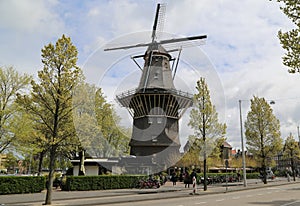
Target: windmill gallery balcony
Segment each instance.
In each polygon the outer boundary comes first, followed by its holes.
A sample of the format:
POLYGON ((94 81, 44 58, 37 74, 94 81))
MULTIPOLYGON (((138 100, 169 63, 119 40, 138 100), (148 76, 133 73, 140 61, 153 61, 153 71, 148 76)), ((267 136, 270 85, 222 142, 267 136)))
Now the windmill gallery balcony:
POLYGON ((192 101, 193 95, 187 92, 182 92, 184 91, 174 89, 170 90, 152 89, 147 90, 146 92, 140 91, 137 89, 132 89, 134 90, 129 90, 120 94, 115 97, 122 106, 127 108, 130 114, 134 118, 140 118, 146 116, 150 116, 154 115, 157 116, 165 116, 178 119, 182 116, 187 108, 192 106, 192 101))

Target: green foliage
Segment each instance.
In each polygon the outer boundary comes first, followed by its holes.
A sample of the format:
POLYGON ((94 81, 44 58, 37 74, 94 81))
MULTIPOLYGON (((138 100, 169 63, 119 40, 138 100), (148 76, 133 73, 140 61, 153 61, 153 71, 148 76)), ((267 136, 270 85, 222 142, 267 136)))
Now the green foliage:
POLYGON ((71 39, 63 35, 54 45, 50 43, 42 49, 42 61, 44 65, 44 69, 38 72, 39 82, 31 81, 32 91, 30 95, 18 96, 18 103, 28 111, 31 115, 31 117, 35 122, 35 128, 38 132, 34 138, 35 142, 41 147, 47 150, 51 148, 55 149, 56 154, 62 153, 63 154, 73 149, 78 142, 76 142, 74 126, 73 125, 72 112, 74 105, 72 105, 72 99, 73 95, 72 90, 78 83, 83 78, 81 70, 76 66, 77 58, 77 48, 72 44, 71 39))
POLYGON ((205 142, 206 138, 211 139, 224 138, 226 130, 226 125, 218 122, 218 114, 215 107, 212 103, 210 99, 210 93, 208 87, 204 78, 200 78, 197 82, 196 88, 198 93, 194 95, 194 107, 190 114, 190 118, 189 125, 194 131, 194 136, 197 138, 202 138, 205 142))
POLYGON ((2 162, 4 166, 5 168, 9 169, 9 170, 17 167, 18 165, 18 161, 14 154, 11 152, 10 152, 6 154, 6 158, 4 162, 4 163, 2 162))
POLYGON ((279 2, 283 3, 281 7, 280 7, 283 12, 287 15, 287 17, 291 19, 293 23, 295 23, 296 26, 297 27, 287 32, 284 32, 280 30, 278 33, 278 37, 282 46, 286 51, 285 56, 283 56, 283 64, 289 67, 291 69, 287 70, 291 73, 299 73, 300 71, 300 57, 299 59, 300 53, 300 1, 296 0, 276 0, 279 2))
MULTIPOLYGON (((207 173, 207 177, 214 179, 223 178, 227 177, 225 176, 227 175, 228 177, 232 177, 237 178, 237 173, 233 172, 228 172, 226 173, 207 173)), ((259 177, 259 173, 255 172, 256 173, 246 173, 246 178, 249 179, 258 179, 259 177)), ((205 176, 204 175, 203 173, 197 173, 196 180, 197 178, 197 184, 200 184, 201 178, 205 176)), ((240 179, 244 178, 243 177, 243 174, 242 173, 240 179)))
POLYGON ((147 178, 147 176, 139 175, 105 175, 101 176, 68 176, 64 184, 62 189, 68 191, 77 191, 96 190, 117 189, 133 188, 138 184, 139 180, 147 178))
POLYGON ((16 122, 21 123, 18 120, 18 115, 20 111, 17 104, 15 104, 15 100, 18 93, 24 92, 27 88, 31 79, 31 77, 25 74, 21 74, 16 71, 13 67, 6 67, 4 68, 0 67, 0 153, 1 153, 8 148, 15 142, 16 142, 19 137, 25 129, 15 124, 16 122))
MULTIPOLYGON (((279 151, 281 150, 282 146, 282 140, 280 137, 280 124, 278 119, 274 116, 273 111, 271 107, 264 98, 259 98, 254 96, 254 97, 251 101, 251 111, 248 112, 247 119, 245 123, 246 132, 245 132, 247 140, 246 144, 249 152, 253 153, 255 157, 258 157, 259 162, 262 163, 268 158, 270 158, 279 151)), ((267 164, 263 166, 268 166, 267 164)))
POLYGON ((100 156, 105 157, 122 155, 128 153, 128 145, 130 136, 127 130, 119 125, 120 118, 116 114, 112 104, 108 103, 101 89, 95 87, 95 86, 87 84, 82 84, 76 88, 75 96, 73 100, 79 106, 75 109, 74 116, 74 121, 76 128, 77 134, 81 142, 81 146, 85 149, 88 155, 95 156, 100 156))
POLYGON ((128 154, 129 150, 129 142, 130 140, 128 132, 126 134, 126 129, 119 126, 120 118, 115 112, 115 111, 112 104, 107 103, 105 99, 101 89, 98 89, 96 93, 95 100, 95 105, 96 117, 98 124, 101 128, 101 132, 109 145, 113 146, 113 150, 108 151, 107 148, 109 147, 104 147, 103 152, 104 150, 104 156, 109 156, 109 152, 114 151, 115 151, 113 155, 119 155, 128 154))
POLYGON ((292 175, 295 182, 296 179, 296 166, 297 168, 296 162, 300 157, 300 151, 299 144, 294 138, 291 133, 287 138, 284 145, 283 154, 284 159, 288 160, 290 163, 291 168, 292 172, 292 175))
POLYGON ((207 190, 206 174, 207 162, 207 157, 209 157, 209 154, 217 154, 212 158, 220 157, 220 151, 218 145, 218 139, 224 139, 226 131, 226 124, 222 124, 218 122, 218 114, 215 107, 212 103, 210 99, 210 93, 208 87, 206 83, 205 78, 200 78, 197 82, 196 88, 198 93, 194 95, 194 107, 190 113, 190 120, 188 124, 194 131, 194 135, 189 137, 191 146, 190 150, 196 154, 198 153, 202 158, 203 162, 204 174, 204 190, 207 190))
POLYGON ((73 90, 84 78, 81 70, 77 65, 77 57, 78 53, 70 38, 63 35, 54 45, 51 43, 45 46, 42 50, 42 57, 43 69, 38 72, 38 82, 34 81, 31 81, 32 89, 30 95, 18 95, 18 103, 31 114, 32 119, 35 121, 35 128, 38 132, 34 139, 41 146, 43 151, 49 151, 49 186, 47 190, 46 200, 45 204, 51 204, 51 192, 56 159, 59 156, 67 155, 70 151, 74 151, 78 145, 78 139, 76 136, 72 113, 75 106, 72 101, 73 95, 73 90))
MULTIPOLYGON (((260 175, 260 173, 256 172, 254 173, 246 173, 246 179, 258 179, 260 175)), ((241 179, 243 176, 243 174, 241 174, 241 179)))
POLYGON ((35 193, 40 192, 45 189, 45 177, 41 176, 36 176, 38 177, 32 176, 0 176, 0 195, 7 194, 29 193, 35 193))
POLYGON ((289 160, 293 158, 293 159, 300 158, 300 150, 298 142, 296 141, 292 135, 291 133, 286 139, 285 142, 283 150, 283 154, 284 158, 289 160))
POLYGON ((282 140, 280 136, 280 122, 275 116, 271 107, 264 98, 259 98, 255 96, 251 100, 251 111, 248 112, 247 119, 245 123, 246 132, 245 133, 247 141, 246 140, 247 147, 250 153, 252 153, 257 160, 261 167, 262 171, 265 171, 267 166, 272 166, 270 159, 282 149, 282 140))

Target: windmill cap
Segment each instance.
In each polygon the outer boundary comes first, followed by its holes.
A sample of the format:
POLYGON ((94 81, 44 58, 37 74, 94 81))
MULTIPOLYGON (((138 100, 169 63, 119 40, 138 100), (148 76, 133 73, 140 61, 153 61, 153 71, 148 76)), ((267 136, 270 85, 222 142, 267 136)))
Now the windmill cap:
POLYGON ((147 54, 149 54, 152 50, 153 54, 160 54, 165 55, 170 59, 171 59, 171 55, 168 53, 164 47, 157 43, 152 43, 154 44, 149 45, 147 50, 146 53, 147 54))

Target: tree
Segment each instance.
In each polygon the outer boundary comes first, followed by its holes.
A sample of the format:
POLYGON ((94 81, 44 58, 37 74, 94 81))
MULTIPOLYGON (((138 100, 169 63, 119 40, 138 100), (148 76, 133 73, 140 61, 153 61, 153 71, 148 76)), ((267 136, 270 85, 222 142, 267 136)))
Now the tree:
POLYGON ((79 106, 76 108, 74 116, 76 117, 74 120, 76 127, 77 132, 83 148, 85 148, 90 156, 96 156, 107 157, 128 154, 129 150, 128 144, 130 140, 130 136, 129 129, 124 127, 120 126, 120 117, 116 113, 114 108, 112 104, 108 103, 104 94, 103 93, 101 88, 98 88, 93 85, 84 84, 78 87, 76 93, 75 100, 79 106))
POLYGON ((283 157, 288 160, 289 160, 291 169, 292 171, 293 180, 296 181, 296 168, 295 161, 300 158, 300 150, 298 142, 296 141, 292 135, 293 134, 290 134, 285 141, 284 147, 283 150, 283 157))
POLYGON ((267 176, 266 172, 267 166, 270 166, 273 156, 279 152, 282 147, 282 140, 280 137, 280 122, 275 116, 271 107, 265 99, 254 96, 251 100, 251 109, 247 115, 247 119, 245 123, 245 132, 247 148, 249 152, 253 153, 258 162, 261 167, 261 171, 263 176, 263 182, 267 185, 267 176))
POLYGON ((101 89, 89 84, 82 84, 77 87, 73 101, 77 106, 74 113, 74 122, 78 136, 80 140, 80 149, 86 152, 81 152, 79 156, 81 161, 80 174, 84 173, 84 153, 89 156, 106 157, 128 154, 128 145, 130 138, 128 130, 120 126, 119 123, 120 118, 116 114, 112 104, 108 103, 101 89))
POLYGON ((70 38, 63 35, 60 39, 59 38, 54 46, 51 42, 42 49, 42 57, 43 69, 38 72, 38 76, 39 82, 31 81, 32 89, 30 95, 18 95, 18 103, 24 107, 32 116, 37 124, 36 129, 43 135, 39 137, 39 141, 43 143, 49 153, 49 170, 47 190, 45 204, 47 205, 51 204, 52 198, 52 189, 54 176, 55 164, 57 156, 69 152, 75 148, 78 144, 73 123, 72 112, 75 106, 72 104, 73 90, 78 83, 83 80, 83 76, 81 70, 77 65, 77 49, 72 43, 70 38))
POLYGON ((130 136, 126 128, 120 126, 120 117, 116 114, 112 104, 108 103, 105 98, 104 94, 103 94, 101 89, 97 89, 95 97, 95 109, 97 122, 100 128, 101 132, 103 136, 106 140, 107 144, 112 147, 108 150, 109 147, 104 146, 103 151, 104 156, 118 155, 129 154, 129 146, 130 136))
MULTIPOLYGON (((240 156, 233 158, 230 162, 231 167, 240 168, 242 168, 242 157, 240 156)), ((260 165, 258 165, 256 160, 252 157, 246 156, 245 159, 246 164, 247 162, 247 167, 254 168, 256 168, 260 165)))
POLYGON ((193 150, 190 150, 184 154, 176 164, 178 167, 182 167, 191 168, 195 166, 200 165, 199 154, 199 152, 195 153, 197 152, 193 150))
POLYGON ((193 146, 195 150, 199 151, 199 154, 203 157, 204 179, 204 190, 207 191, 207 176, 206 172, 207 168, 207 159, 209 152, 211 155, 213 150, 216 146, 216 140, 220 138, 224 138, 226 131, 226 124, 220 124, 218 118, 218 114, 215 107, 212 103, 210 99, 210 93, 208 87, 204 78, 200 78, 197 82, 196 88, 198 93, 194 95, 194 107, 190 113, 190 120, 188 124, 194 131, 194 136, 195 140, 193 144, 197 146, 193 146))
POLYGON ((19 133, 24 130, 14 130, 14 124, 16 121, 16 117, 19 110, 18 106, 15 103, 15 98, 16 100, 17 93, 21 93, 25 91, 29 85, 31 78, 31 76, 25 74, 21 74, 16 71, 13 67, 1 68, 0 66, 0 153, 1 153, 12 145, 13 142, 17 139, 18 135, 16 131, 19 133))
POLYGON ((292 73, 300 73, 300 1, 296 0, 276 0, 284 5, 280 7, 283 12, 287 15, 287 17, 291 19, 294 24, 295 22, 296 28, 286 32, 284 32, 280 30, 278 33, 278 37, 282 46, 286 51, 285 55, 282 57, 284 65, 289 67, 289 72, 292 73))

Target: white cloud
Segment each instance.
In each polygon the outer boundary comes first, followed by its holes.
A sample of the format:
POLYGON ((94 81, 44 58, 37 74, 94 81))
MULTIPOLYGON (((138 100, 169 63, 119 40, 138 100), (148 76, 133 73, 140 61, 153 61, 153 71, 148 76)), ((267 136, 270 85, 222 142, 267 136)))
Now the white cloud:
POLYGON ((19 1, 14 0, 10 1, 0 1, 0 29, 10 30, 12 32, 28 33, 32 35, 37 32, 40 33, 56 33, 62 26, 58 19, 58 16, 54 13, 50 11, 48 6, 52 6, 56 3, 49 1, 41 1, 33 2, 29 0, 19 1))

